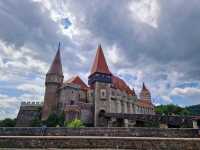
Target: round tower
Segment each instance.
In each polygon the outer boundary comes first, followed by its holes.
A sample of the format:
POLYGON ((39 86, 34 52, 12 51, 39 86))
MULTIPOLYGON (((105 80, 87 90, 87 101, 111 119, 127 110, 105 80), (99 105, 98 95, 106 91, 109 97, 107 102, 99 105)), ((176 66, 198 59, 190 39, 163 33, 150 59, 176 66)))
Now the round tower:
POLYGON ((42 110, 42 120, 46 120, 51 113, 57 111, 58 99, 58 90, 60 87, 62 85, 64 76, 63 76, 61 60, 60 53, 60 42, 58 48, 58 49, 55 57, 53 61, 49 70, 46 75, 45 85, 45 89, 44 104, 42 110))

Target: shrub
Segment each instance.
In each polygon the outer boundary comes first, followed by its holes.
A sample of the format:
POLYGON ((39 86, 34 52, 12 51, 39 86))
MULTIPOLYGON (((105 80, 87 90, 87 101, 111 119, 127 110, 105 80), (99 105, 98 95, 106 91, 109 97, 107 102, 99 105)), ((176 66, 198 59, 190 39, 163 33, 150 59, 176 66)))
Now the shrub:
POLYGON ((78 119, 75 119, 71 121, 66 121, 65 123, 65 127, 72 128, 81 128, 85 127, 82 121, 78 119))
POLYGON ((38 127, 42 126, 43 122, 38 118, 34 118, 36 119, 33 119, 31 123, 31 127, 38 127))
POLYGON ((51 127, 62 126, 64 125, 64 113, 59 114, 59 115, 55 113, 52 113, 52 115, 51 113, 46 121, 44 121, 44 123, 47 127, 51 127))

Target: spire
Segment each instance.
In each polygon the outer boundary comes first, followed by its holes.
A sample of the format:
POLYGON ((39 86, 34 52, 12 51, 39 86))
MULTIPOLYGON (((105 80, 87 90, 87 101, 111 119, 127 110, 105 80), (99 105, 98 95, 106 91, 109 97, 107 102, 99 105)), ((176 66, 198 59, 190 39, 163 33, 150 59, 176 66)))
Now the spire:
POLYGON ((151 95, 150 91, 146 88, 145 84, 143 81, 142 91, 141 89, 140 95, 140 99, 145 100, 151 100, 151 95))
POLYGON ((97 72, 107 74, 111 74, 111 73, 108 67, 104 56, 103 51, 100 44, 99 43, 97 50, 94 62, 92 66, 91 73, 92 74, 96 73, 97 72))
POLYGON ((134 88, 132 90, 133 96, 137 96, 136 95, 134 88))
POLYGON ((61 58, 60 53, 60 43, 59 41, 58 49, 53 61, 49 70, 47 74, 54 74, 63 75, 62 68, 61 58))
POLYGON ((143 85, 142 90, 147 90, 147 89, 144 82, 143 81, 143 85))

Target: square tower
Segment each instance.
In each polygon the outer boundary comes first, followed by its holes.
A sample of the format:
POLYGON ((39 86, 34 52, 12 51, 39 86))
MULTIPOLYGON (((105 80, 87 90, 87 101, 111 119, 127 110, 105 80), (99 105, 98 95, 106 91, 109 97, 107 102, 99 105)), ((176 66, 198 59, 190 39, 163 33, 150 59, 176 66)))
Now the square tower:
POLYGON ((103 113, 109 112, 110 110, 110 96, 112 80, 112 75, 108 67, 100 44, 97 49, 97 51, 95 59, 92 67, 90 77, 89 75, 88 83, 93 91, 92 95, 94 104, 94 126, 104 126, 104 117, 101 117, 103 113))

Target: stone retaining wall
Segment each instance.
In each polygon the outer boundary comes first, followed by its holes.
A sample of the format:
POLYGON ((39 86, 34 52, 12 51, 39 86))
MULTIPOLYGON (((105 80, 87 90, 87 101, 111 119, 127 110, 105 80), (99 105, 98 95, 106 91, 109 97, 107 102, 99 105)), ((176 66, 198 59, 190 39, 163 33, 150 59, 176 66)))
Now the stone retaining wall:
POLYGON ((0 128, 0 136, 103 136, 124 137, 169 137, 176 138, 174 137, 181 138, 196 138, 200 137, 200 130, 198 129, 169 129, 149 128, 81 128, 77 129, 67 128, 45 128, 35 127, 37 128, 29 127, 20 127, 12 128, 14 127, 6 128, 0 128))
POLYGON ((137 137, 93 137, 95 136, 89 137, 68 137, 52 136, 54 137, 43 136, 37 137, 39 136, 33 136, 19 137, 13 136, 15 137, 0 137, 0 147, 3 148, 68 148, 72 149, 75 148, 88 149, 105 148, 122 149, 143 150, 200 150, 200 139, 198 138, 167 138, 137 137))

